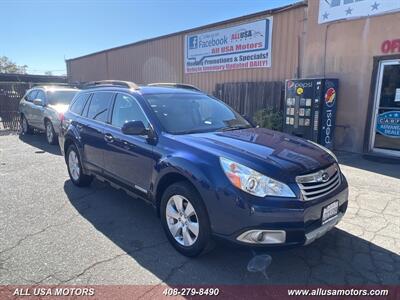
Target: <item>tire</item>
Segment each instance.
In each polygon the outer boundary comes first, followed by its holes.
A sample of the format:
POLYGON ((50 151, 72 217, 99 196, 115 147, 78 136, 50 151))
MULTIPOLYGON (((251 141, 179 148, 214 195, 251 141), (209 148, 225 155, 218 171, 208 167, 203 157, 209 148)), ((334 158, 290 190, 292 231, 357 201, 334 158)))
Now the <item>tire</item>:
POLYGON ((25 116, 23 115, 22 114, 20 121, 21 128, 21 132, 23 135, 28 134, 33 134, 33 129, 29 124, 25 116))
POLYGON ((211 238, 211 232, 209 218, 204 204, 199 194, 189 183, 182 181, 173 184, 166 189, 162 197, 160 205, 160 215, 163 228, 168 239, 175 249, 182 254, 189 257, 195 257, 201 255, 211 248, 212 243, 211 238), (182 209, 179 208, 179 203, 182 199, 182 209), (190 212, 193 208, 194 214, 190 212))
POLYGON ((93 180, 93 176, 90 176, 83 173, 83 171, 81 161, 78 150, 77 150, 76 146, 72 144, 68 147, 66 155, 66 160, 68 172, 71 180, 75 185, 80 187, 89 186, 93 180))
POLYGON ((53 145, 57 143, 57 137, 52 124, 51 121, 47 120, 45 122, 45 131, 46 139, 48 143, 48 144, 53 145))

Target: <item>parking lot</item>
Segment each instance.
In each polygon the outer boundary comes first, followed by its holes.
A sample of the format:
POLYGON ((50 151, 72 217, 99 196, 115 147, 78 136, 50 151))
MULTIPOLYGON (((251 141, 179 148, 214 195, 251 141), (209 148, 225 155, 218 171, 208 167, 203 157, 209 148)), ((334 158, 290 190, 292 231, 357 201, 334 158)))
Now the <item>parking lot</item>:
POLYGON ((350 187, 349 208, 342 222, 325 236, 308 246, 295 249, 279 251, 250 250, 219 243, 214 251, 197 259, 190 259, 178 254, 166 240, 159 221, 152 208, 146 204, 97 181, 88 188, 77 188, 70 182, 65 164, 57 146, 48 146, 43 135, 38 134, 32 136, 0 135, 0 284, 56 284, 60 283, 77 284, 211 284, 330 284, 400 284, 400 165, 372 162, 354 154, 343 153, 339 156, 342 170, 348 179, 350 187), (247 270, 247 264, 254 254, 270 254, 273 262, 267 270, 268 278, 261 273, 252 273, 247 270))

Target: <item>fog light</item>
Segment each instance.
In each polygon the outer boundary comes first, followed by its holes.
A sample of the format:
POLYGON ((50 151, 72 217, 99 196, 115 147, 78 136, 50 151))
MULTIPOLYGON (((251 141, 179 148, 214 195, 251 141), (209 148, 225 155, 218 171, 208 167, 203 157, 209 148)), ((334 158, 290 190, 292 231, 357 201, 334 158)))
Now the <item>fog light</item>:
POLYGON ((286 232, 282 230, 251 230, 243 233, 237 237, 237 240, 242 242, 256 244, 281 244, 285 242, 286 238, 286 232))
POLYGON ((255 238, 255 241, 258 242, 262 242, 264 238, 264 234, 263 232, 259 232, 259 234, 258 232, 255 238))

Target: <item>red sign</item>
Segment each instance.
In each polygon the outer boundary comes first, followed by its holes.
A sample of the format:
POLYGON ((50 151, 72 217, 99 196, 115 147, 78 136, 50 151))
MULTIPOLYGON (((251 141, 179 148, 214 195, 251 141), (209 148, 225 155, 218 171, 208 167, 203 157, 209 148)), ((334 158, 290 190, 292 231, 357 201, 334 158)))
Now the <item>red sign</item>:
POLYGON ((400 39, 395 39, 391 40, 384 40, 381 46, 381 51, 386 54, 393 53, 400 53, 400 39))

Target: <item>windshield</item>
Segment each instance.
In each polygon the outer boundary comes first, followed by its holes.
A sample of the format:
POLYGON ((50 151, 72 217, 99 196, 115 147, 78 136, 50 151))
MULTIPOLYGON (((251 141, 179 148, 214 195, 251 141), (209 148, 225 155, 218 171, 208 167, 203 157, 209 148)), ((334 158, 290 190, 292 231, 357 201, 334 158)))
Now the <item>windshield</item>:
POLYGON ((252 127, 246 120, 231 108, 222 102, 218 100, 202 94, 185 94, 181 93, 169 94, 152 94, 144 95, 145 99, 149 102, 153 110, 167 133, 178 134, 215 131, 220 130, 231 130, 252 127))
POLYGON ((71 101, 75 95, 78 91, 78 90, 60 90, 56 91, 47 91, 48 104, 52 105, 61 104, 70 104, 71 101))

